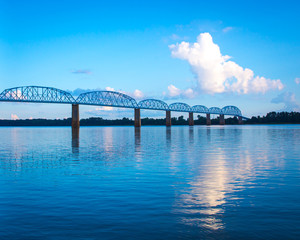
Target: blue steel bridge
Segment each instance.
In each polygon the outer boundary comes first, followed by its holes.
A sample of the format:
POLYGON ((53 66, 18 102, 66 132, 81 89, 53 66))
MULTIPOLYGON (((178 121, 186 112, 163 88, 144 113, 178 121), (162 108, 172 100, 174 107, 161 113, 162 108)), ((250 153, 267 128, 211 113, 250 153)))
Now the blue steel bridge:
POLYGON ((79 105, 85 105, 104 106, 124 108, 130 108, 134 109, 134 123, 135 127, 140 127, 141 125, 140 109, 153 110, 160 110, 166 112, 166 126, 171 126, 171 111, 182 112, 189 112, 189 124, 190 126, 194 125, 193 113, 206 114, 206 121, 207 125, 211 124, 210 114, 214 114, 219 115, 220 124, 224 126, 225 122, 224 115, 233 116, 237 117, 241 125, 243 119, 248 119, 243 116, 239 108, 235 106, 226 106, 222 108, 216 107, 208 108, 202 105, 189 106, 188 104, 180 102, 173 103, 169 105, 162 100, 154 99, 146 99, 138 102, 133 98, 123 93, 112 91, 93 91, 80 94, 76 99, 69 92, 55 88, 38 86, 24 86, 20 87, 17 87, 6 89, 0 94, 0 102, 18 102, 41 103, 72 104, 72 128, 79 128, 79 105))

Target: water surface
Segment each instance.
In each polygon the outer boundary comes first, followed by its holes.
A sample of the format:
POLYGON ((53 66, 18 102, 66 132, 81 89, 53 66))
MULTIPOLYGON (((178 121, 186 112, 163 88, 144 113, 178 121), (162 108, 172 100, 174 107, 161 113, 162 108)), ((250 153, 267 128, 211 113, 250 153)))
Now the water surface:
POLYGON ((0 128, 0 239, 300 239, 300 125, 262 125, 258 126, 219 126, 143 127, 138 131, 131 127, 81 127, 80 133, 72 132, 69 127, 30 127, 0 128))

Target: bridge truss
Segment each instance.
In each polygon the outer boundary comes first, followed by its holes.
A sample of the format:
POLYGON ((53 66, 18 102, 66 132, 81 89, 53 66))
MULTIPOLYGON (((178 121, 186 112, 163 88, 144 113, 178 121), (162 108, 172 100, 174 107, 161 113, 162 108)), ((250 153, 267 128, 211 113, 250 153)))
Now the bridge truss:
POLYGON ((0 101, 9 102, 23 102, 46 103, 75 104, 118 107, 125 108, 145 109, 154 110, 172 111, 183 112, 190 112, 208 114, 221 114, 247 118, 242 116, 240 109, 235 106, 226 106, 222 108, 214 107, 208 108, 202 105, 189 106, 188 104, 179 102, 173 103, 169 105, 165 102, 157 99, 146 99, 137 103, 135 99, 123 93, 112 91, 94 91, 80 94, 76 100, 69 92, 50 87, 32 86, 23 86, 21 87, 17 87, 6 89, 0 94, 0 101))
POLYGON ((163 110, 168 111, 169 109, 169 108, 168 104, 160 100, 154 99, 146 99, 144 100, 139 102, 138 107, 141 109, 146 109, 159 110, 163 110))
POLYGON ((76 102, 72 95, 69 93, 65 91, 58 89, 49 87, 31 86, 24 86, 20 87, 17 87, 4 90, 0 95, 0 101, 15 102, 33 102, 38 103, 36 102, 43 103, 60 103, 69 104, 76 103, 76 102))
POLYGON ((93 105, 106 106, 118 107, 127 108, 138 108, 138 106, 136 100, 129 96, 125 94, 117 92, 111 91, 92 91, 94 92, 89 92, 80 94, 76 100, 77 104, 93 105))

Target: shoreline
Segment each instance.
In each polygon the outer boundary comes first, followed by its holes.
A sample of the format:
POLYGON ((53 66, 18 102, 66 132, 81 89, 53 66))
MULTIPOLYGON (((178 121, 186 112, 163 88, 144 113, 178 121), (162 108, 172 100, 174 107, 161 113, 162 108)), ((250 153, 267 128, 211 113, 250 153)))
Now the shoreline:
MULTIPOLYGON (((205 127, 214 126, 252 126, 271 125, 300 125, 300 123, 244 123, 242 124, 224 124, 226 125, 214 124, 209 125, 203 124, 194 124, 194 126, 207 126, 205 127)), ((70 128, 73 126, 69 125, 0 125, 0 128, 13 127, 66 127, 70 128)), ((134 127, 134 124, 130 125, 120 125, 116 124, 112 125, 109 124, 105 125, 80 125, 80 129, 82 126, 83 128, 86 127, 134 127)), ((140 127, 166 127, 166 125, 152 124, 154 125, 148 124, 147 125, 143 125, 140 127)), ((174 124, 170 127, 174 126, 175 127, 179 126, 194 127, 187 124, 174 124)))

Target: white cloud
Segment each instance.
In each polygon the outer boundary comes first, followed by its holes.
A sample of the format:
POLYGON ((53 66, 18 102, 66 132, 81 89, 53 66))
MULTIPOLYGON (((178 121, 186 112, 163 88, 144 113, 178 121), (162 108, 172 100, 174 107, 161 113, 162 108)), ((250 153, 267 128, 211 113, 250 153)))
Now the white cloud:
POLYGON ((181 90, 179 89, 173 85, 169 85, 168 88, 168 95, 171 97, 176 97, 180 95, 181 94, 181 90))
POLYGON ((133 92, 133 97, 137 99, 141 99, 145 97, 144 96, 143 92, 137 89, 133 92))
POLYGON ((164 91, 163 95, 165 95, 165 98, 170 99, 187 98, 191 98, 195 97, 196 93, 195 92, 192 88, 189 88, 185 90, 182 90, 178 88, 171 84, 171 85, 168 86, 168 91, 166 94, 164 91))
POLYGON ((143 99, 145 96, 145 94, 140 90, 137 89, 132 92, 127 92, 119 90, 118 92, 122 93, 131 97, 137 100, 143 99))
POLYGON ((113 107, 107 106, 98 106, 100 107, 96 107, 93 109, 85 111, 86 114, 93 115, 97 115, 95 116, 101 115, 102 112, 102 115, 104 111, 105 112, 116 111, 117 109, 113 107))
POLYGON ((196 94, 195 91, 191 88, 187 88, 189 89, 184 90, 182 94, 185 98, 194 98, 196 94))
POLYGON ((202 33, 197 37, 197 42, 193 43, 183 42, 171 45, 169 47, 171 51, 172 57, 188 61, 197 79, 198 89, 209 94, 228 92, 235 92, 240 94, 255 93, 264 93, 267 91, 276 89, 280 90, 284 87, 280 80, 273 80, 263 77, 255 76, 252 70, 247 68, 243 68, 233 61, 228 61, 231 57, 221 54, 219 46, 213 42, 212 36, 208 33, 202 33))
POLYGON ((15 114, 11 114, 11 119, 14 120, 18 120, 20 118, 15 114))
POLYGON ((284 103, 284 108, 280 110, 282 111, 300 111, 300 105, 297 101, 294 93, 290 92, 286 92, 279 95, 270 102, 275 103, 284 103))
POLYGON ((105 88, 106 91, 114 91, 122 93, 126 95, 128 95, 136 99, 140 99, 144 98, 144 94, 141 90, 137 89, 133 92, 128 92, 120 90, 117 91, 113 88, 108 86, 108 87, 105 88))
POLYGON ((300 84, 300 78, 295 78, 295 82, 296 84, 300 84))
POLYGON ((108 86, 108 87, 105 88, 106 91, 115 91, 115 89, 108 86))
POLYGON ((101 107, 96 107, 95 110, 98 111, 111 111, 115 108, 107 106, 103 106, 101 107))
POLYGON ((106 119, 113 119, 127 117, 132 118, 134 113, 132 109, 124 108, 112 107, 106 106, 102 106, 104 107, 97 107, 90 110, 85 111, 84 114, 85 115, 88 117, 100 117, 106 119))

